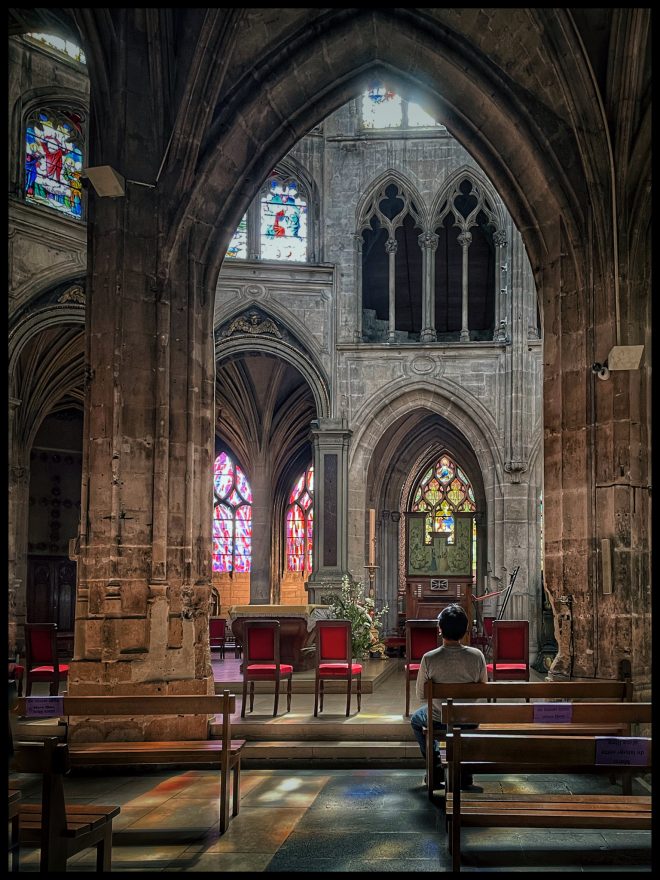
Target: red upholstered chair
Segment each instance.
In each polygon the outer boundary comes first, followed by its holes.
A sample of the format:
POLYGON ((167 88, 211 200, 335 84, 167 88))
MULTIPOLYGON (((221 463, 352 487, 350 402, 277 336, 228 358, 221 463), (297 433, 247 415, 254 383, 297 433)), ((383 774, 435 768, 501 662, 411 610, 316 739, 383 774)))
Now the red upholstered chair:
POLYGON ((244 657, 242 666, 243 674, 243 693, 241 717, 245 717, 248 687, 250 683, 250 712, 253 712, 254 681, 275 681, 274 707, 273 716, 277 715, 281 679, 287 680, 287 712, 290 712, 293 665, 280 663, 280 623, 276 620, 256 620, 245 623, 243 647, 244 657))
POLYGON ((492 681, 505 680, 516 680, 529 681, 530 676, 529 655, 529 622, 525 620, 494 620, 493 625, 492 653, 493 663, 487 663, 489 677, 492 681))
POLYGON ((32 682, 50 682, 50 696, 57 696, 59 692, 59 682, 67 680, 69 665, 59 663, 57 651, 57 625, 53 623, 24 623, 25 639, 26 667, 26 696, 31 695, 32 682))
POLYGON ((361 709, 361 664, 352 662, 352 634, 350 620, 321 620, 316 622, 316 665, 314 717, 318 716, 320 697, 320 711, 323 711, 324 684, 326 680, 345 681, 347 694, 346 717, 350 714, 351 693, 353 679, 357 679, 357 693, 358 713, 361 709))
POLYGON ((416 680, 422 656, 429 651, 438 647, 439 632, 437 619, 432 620, 420 619, 406 620, 406 660, 404 668, 405 672, 406 702, 405 713, 406 718, 410 715, 410 682, 416 680))
POLYGON ((225 656, 226 626, 226 619, 222 617, 213 617, 209 619, 209 631, 210 647, 211 651, 216 650, 220 650, 222 660, 225 656))

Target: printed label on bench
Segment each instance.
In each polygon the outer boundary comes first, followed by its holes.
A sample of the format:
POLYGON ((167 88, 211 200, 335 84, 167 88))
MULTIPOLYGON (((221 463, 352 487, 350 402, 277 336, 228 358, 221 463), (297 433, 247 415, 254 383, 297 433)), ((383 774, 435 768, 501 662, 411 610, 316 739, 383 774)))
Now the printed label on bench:
POLYGON ((595 764, 644 765, 648 764, 648 749, 649 743, 648 739, 631 737, 596 737, 596 751, 595 764))
POLYGON ((58 716, 63 714, 63 697, 27 697, 25 701, 26 705, 26 717, 51 717, 58 716))
POLYGON ((570 703, 549 702, 551 703, 533 703, 533 723, 568 723, 572 722, 573 710, 573 705, 570 703))

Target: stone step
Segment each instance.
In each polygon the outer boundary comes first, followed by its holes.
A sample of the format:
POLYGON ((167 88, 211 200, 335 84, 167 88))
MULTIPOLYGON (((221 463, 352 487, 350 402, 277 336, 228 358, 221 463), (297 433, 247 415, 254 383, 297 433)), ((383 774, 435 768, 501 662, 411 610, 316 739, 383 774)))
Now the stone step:
POLYGON ((273 766, 280 763, 290 766, 293 762, 301 764, 312 763, 316 766, 325 765, 334 766, 351 764, 358 767, 371 763, 386 763, 390 766, 401 766, 415 768, 424 768, 424 762, 416 742, 404 741, 393 741, 385 742, 381 740, 347 741, 294 740, 288 741, 271 741, 247 742, 242 753, 242 766, 248 767, 260 765, 273 766))

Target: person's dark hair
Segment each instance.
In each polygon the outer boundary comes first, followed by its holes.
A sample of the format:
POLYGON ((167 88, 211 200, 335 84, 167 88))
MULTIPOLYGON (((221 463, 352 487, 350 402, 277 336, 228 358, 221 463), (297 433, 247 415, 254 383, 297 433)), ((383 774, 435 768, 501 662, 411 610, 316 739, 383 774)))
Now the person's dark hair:
POLYGON ((468 620, 466 612, 460 605, 453 604, 443 609, 438 616, 438 621, 440 630, 443 636, 450 640, 458 640, 464 636, 468 628, 468 620))

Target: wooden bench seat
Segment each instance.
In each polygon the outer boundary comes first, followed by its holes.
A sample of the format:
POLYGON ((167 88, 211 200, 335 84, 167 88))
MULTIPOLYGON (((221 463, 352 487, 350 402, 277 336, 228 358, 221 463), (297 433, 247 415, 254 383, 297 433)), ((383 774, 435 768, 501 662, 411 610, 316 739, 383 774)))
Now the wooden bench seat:
POLYGON ((112 819, 120 813, 120 806, 66 804, 64 796, 63 777, 70 767, 68 746, 53 737, 40 742, 13 742, 14 755, 9 769, 16 773, 41 773, 43 777, 41 804, 18 804, 19 840, 21 846, 40 847, 40 872, 66 871, 67 859, 88 848, 96 848, 96 871, 111 872, 112 819))
MULTIPOLYGON (((548 725, 544 729, 532 723, 532 707, 535 701, 570 700, 575 706, 578 702, 588 704, 594 701, 601 703, 610 702, 617 706, 632 702, 633 692, 632 681, 627 679, 620 681, 557 681, 528 682, 522 681, 478 683, 448 683, 426 682, 425 693, 427 700, 427 717, 432 717, 433 701, 452 702, 487 700, 476 704, 481 709, 500 704, 502 700, 520 700, 519 706, 528 705, 529 715, 515 717, 492 713, 489 717, 480 712, 479 720, 463 723, 480 723, 480 731, 486 732, 481 723, 490 725, 489 732, 501 734, 514 733, 518 734, 577 735, 595 733, 589 727, 581 726, 577 716, 570 724, 555 728, 548 725)), ((426 736, 426 748, 427 793, 431 799, 437 783, 435 772, 433 750, 433 737, 426 736)), ((622 735, 622 720, 612 715, 595 721, 599 726, 597 733, 609 736, 622 735)))
MULTIPOLYGON (((461 828, 468 826, 473 827, 610 829, 651 830, 651 798, 644 796, 609 795, 485 794, 477 796, 461 793, 460 780, 462 771, 503 774, 570 773, 587 774, 620 772, 623 765, 615 761, 607 763, 597 761, 597 736, 559 736, 499 735, 465 732, 456 727, 447 737, 447 750, 449 790, 445 802, 448 831, 448 846, 452 856, 452 871, 461 871, 461 828)), ((627 745, 641 743, 647 757, 634 768, 637 773, 651 769, 651 738, 621 737, 618 742, 627 745)))
MULTIPOLYGON (((236 710, 235 696, 226 689, 222 695, 68 696, 62 698, 62 716, 67 719, 75 718, 98 719, 119 716, 142 717, 156 722, 155 729, 162 727, 159 723, 163 716, 176 716, 191 715, 220 717, 222 721, 222 737, 217 739, 163 741, 159 740, 118 741, 114 740, 87 741, 68 734, 69 751, 72 767, 106 766, 127 767, 145 765, 158 765, 218 768, 220 772, 220 835, 226 831, 230 820, 230 791, 231 795, 231 816, 238 816, 240 805, 240 762, 245 740, 231 740, 231 716, 236 710)), ((25 699, 19 699, 15 711, 24 715, 29 704, 25 699)))

